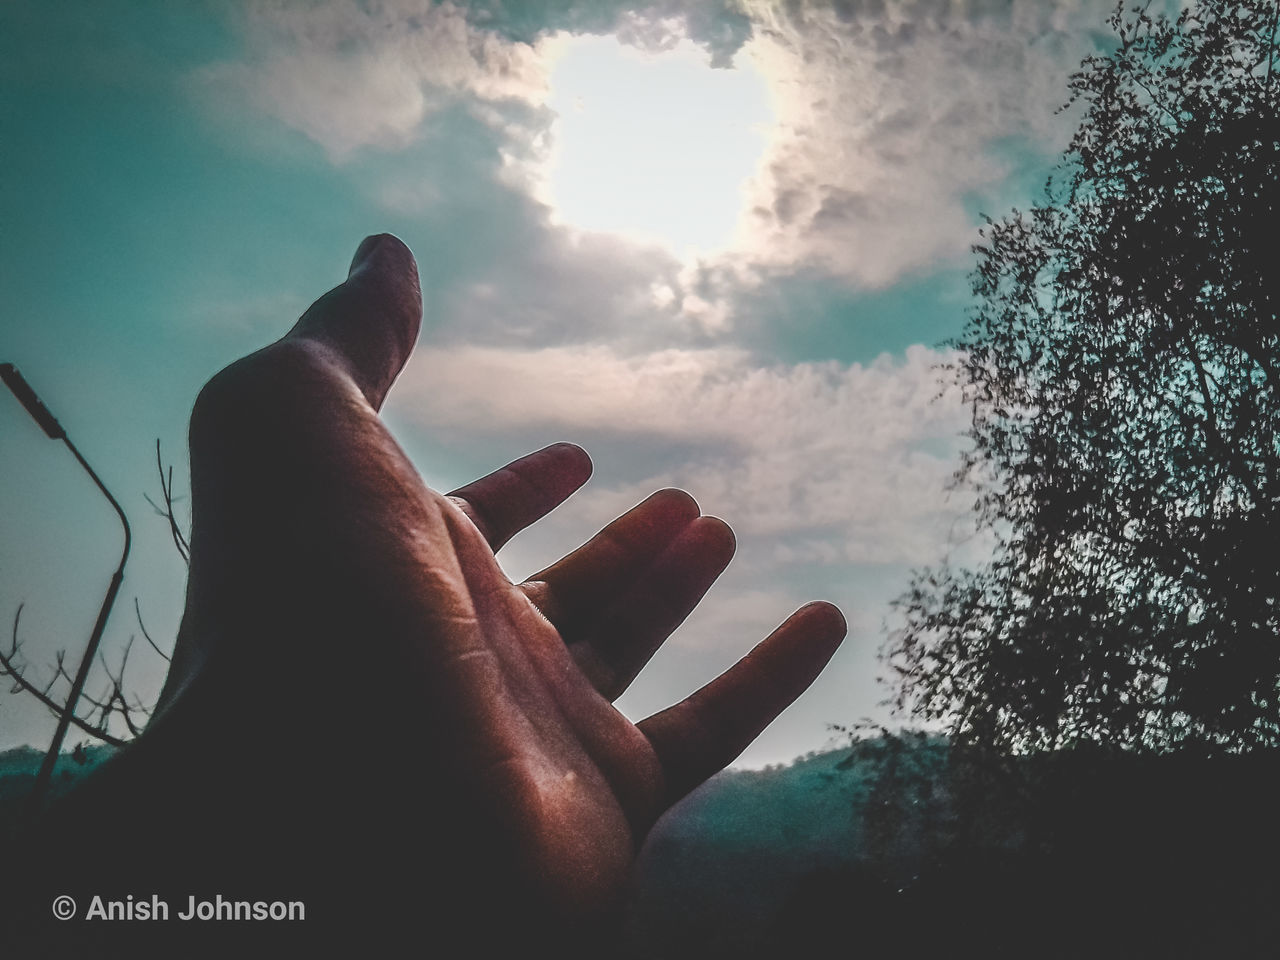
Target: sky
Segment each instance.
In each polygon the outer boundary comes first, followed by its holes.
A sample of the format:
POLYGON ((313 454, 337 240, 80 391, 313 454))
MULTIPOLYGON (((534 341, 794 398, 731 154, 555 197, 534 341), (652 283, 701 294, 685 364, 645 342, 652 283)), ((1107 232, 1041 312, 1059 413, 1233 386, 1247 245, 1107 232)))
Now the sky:
MULTIPOLYGON (((1106 43, 1111 0, 835 0, 829 3, 704 0, 429 3, 425 0, 191 3, 9 0, 0 5, 0 361, 16 363, 128 513, 134 547, 102 647, 112 666, 133 634, 127 687, 145 705, 158 694, 166 663, 141 641, 134 602, 162 650, 173 644, 187 571, 145 495, 158 499, 157 438, 180 495, 187 489, 186 422, 198 388, 222 366, 282 335, 312 300, 338 282, 363 236, 392 231, 417 254, 424 292, 424 332, 383 413, 429 485, 445 491, 557 439, 583 444, 597 465, 589 485, 499 555, 513 579, 539 570, 655 489, 679 485, 737 532, 736 560, 617 705, 637 720, 678 700, 732 663, 804 601, 826 598, 843 608, 851 634, 824 674, 738 761, 743 767, 782 762, 833 743, 833 724, 891 722, 879 653, 912 568, 982 559, 984 544, 967 523, 972 497, 948 488, 968 419, 957 392, 940 386, 947 338, 959 333, 971 300, 967 278, 981 217, 1031 205, 1073 130, 1066 79, 1084 56, 1106 43)), ((6 647, 19 603, 21 653, 32 679, 48 679, 60 648, 75 666, 122 548, 118 520, 62 445, 48 441, 8 393, 0 394, 0 640, 6 647)), ((48 743, 54 720, 28 696, 0 690, 0 747, 48 743)), ((380 665, 355 662, 373 684, 380 665)))

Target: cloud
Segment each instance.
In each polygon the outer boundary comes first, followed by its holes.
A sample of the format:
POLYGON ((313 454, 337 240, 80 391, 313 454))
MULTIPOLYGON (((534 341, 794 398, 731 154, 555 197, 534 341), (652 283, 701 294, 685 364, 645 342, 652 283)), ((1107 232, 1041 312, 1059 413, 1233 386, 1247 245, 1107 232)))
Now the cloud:
POLYGON ((437 5, 411 0, 329 0, 320 4, 260 0, 246 7, 240 25, 248 47, 245 60, 209 65, 199 76, 208 87, 239 92, 258 108, 321 144, 335 161, 343 161, 360 147, 401 149, 420 137, 425 120, 462 96, 483 103, 514 101, 535 105, 545 96, 545 72, 531 45, 511 40, 469 22, 466 10, 448 3, 437 5))
MULTIPOLYGON (((421 0, 335 0, 304 4, 258 0, 243 17, 246 58, 209 67, 201 75, 213 88, 237 90, 268 114, 315 140, 339 163, 363 147, 398 152, 424 137, 444 109, 462 104, 500 136, 494 148, 504 163, 481 160, 502 183, 538 197, 537 169, 551 158, 548 85, 556 38, 568 33, 614 33, 636 45, 661 49, 687 36, 703 46, 713 64, 728 66, 734 56, 750 58, 767 78, 777 118, 763 162, 745 194, 739 233, 733 249, 712 265, 728 280, 713 294, 691 290, 683 314, 711 331, 728 329, 733 297, 776 274, 818 268, 856 289, 883 289, 905 276, 963 261, 975 236, 975 204, 997 209, 1009 203, 1008 176, 1032 154, 1044 161, 1059 151, 1070 132, 1070 119, 1054 113, 1067 97, 1066 77, 1096 45, 1112 0, 840 0, 827 4, 743 0, 732 5, 670 0, 654 4, 550 2, 530 5, 425 3, 421 0)), ((436 193, 409 181, 381 187, 382 202, 408 210, 429 208, 436 193)))
POLYGON ((476 265, 476 275, 441 292, 443 301, 435 321, 437 338, 466 342, 538 345, 583 342, 625 344, 632 349, 698 342, 716 317, 712 305, 695 317, 676 291, 682 291, 678 264, 660 247, 643 248, 610 234, 581 235, 546 223, 543 215, 513 195, 503 209, 493 211, 505 218, 509 233, 525 242, 505 245, 492 261, 476 265))
POLYGON ((845 0, 828 5, 748 1, 755 34, 743 50, 770 79, 779 119, 771 146, 753 186, 741 244, 749 262, 780 270, 803 264, 818 265, 858 287, 885 288, 906 274, 965 256, 974 236, 973 198, 997 198, 1013 162, 1004 150, 1013 140, 1046 157, 1060 151, 1070 132, 1069 119, 1054 112, 1067 98, 1067 77, 1094 45, 1094 34, 1114 6, 1109 0, 989 0, 975 3, 956 0, 845 0))
POLYGON ((885 355, 873 364, 808 363, 789 366, 758 366, 746 352, 725 348, 673 349, 628 356, 604 346, 567 346, 520 350, 465 345, 418 350, 399 390, 408 415, 439 437, 516 435, 534 428, 549 428, 566 437, 594 437, 618 446, 654 444, 666 454, 650 461, 637 481, 596 489, 583 495, 576 510, 601 524, 657 487, 674 484, 694 491, 706 511, 722 513, 741 532, 776 544, 770 563, 925 563, 935 561, 961 511, 946 502, 944 491, 965 424, 964 410, 952 392, 939 399, 937 364, 946 356, 921 346, 910 347, 900 361, 885 355))

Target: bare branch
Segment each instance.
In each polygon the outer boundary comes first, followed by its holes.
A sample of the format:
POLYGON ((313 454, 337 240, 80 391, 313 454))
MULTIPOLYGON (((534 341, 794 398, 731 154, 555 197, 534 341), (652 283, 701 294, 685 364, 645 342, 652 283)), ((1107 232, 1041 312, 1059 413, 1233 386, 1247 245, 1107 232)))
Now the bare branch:
MULTIPOLYGON (((117 712, 132 735, 138 736, 151 712, 136 695, 131 699, 126 693, 125 675, 135 637, 131 636, 124 648, 117 668, 112 669, 103 650, 98 649, 98 657, 108 682, 106 689, 97 697, 82 692, 81 697, 88 705, 87 716, 71 715, 70 722, 83 732, 99 740, 118 747, 127 742, 107 732, 112 718, 117 712)), ((63 716, 67 706, 59 704, 52 694, 59 681, 75 684, 66 664, 66 650, 55 652, 53 670, 43 687, 26 677, 27 664, 19 662, 19 624, 24 604, 19 604, 14 619, 9 650, 0 650, 0 677, 12 678, 11 693, 28 692, 56 716, 63 716)), ((174 495, 173 468, 164 465, 160 440, 156 440, 156 465, 161 487, 161 503, 144 494, 145 498, 156 512, 167 520, 173 542, 184 563, 190 564, 190 545, 174 512, 178 498, 174 495)), ((142 634, 153 650, 167 663, 172 659, 155 642, 143 620, 139 600, 135 597, 135 613, 142 634)))
MULTIPOLYGON (((48 692, 57 678, 57 674, 43 690, 27 680, 23 674, 25 668, 15 665, 15 658, 21 646, 18 636, 18 630, 21 614, 24 604, 20 603, 15 614, 11 635, 11 641, 7 652, 0 652, 0 675, 14 678, 14 689, 27 692, 38 700, 57 717, 63 714, 65 707, 48 696, 48 692)), ((122 747, 126 742, 90 724, 73 714, 70 719, 72 724, 85 733, 115 747, 122 747)), ((61 655, 58 665, 61 669, 61 655)))
POLYGON ((190 544, 177 521, 174 511, 175 500, 173 484, 172 465, 166 469, 162 459, 160 439, 156 440, 156 463, 160 479, 163 507, 144 493, 144 497, 157 513, 168 521, 172 539, 179 554, 189 567, 190 561, 190 544))
POLYGON ((135 611, 138 624, 143 635, 146 640, 157 654, 167 662, 171 662, 171 657, 163 652, 154 641, 146 627, 141 614, 139 600, 135 596, 135 611))

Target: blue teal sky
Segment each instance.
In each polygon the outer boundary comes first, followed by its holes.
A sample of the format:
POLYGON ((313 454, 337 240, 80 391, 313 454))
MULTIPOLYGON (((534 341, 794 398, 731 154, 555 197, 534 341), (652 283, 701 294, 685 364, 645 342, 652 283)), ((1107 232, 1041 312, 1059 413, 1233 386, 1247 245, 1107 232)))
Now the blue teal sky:
MULTIPOLYGON (((423 338, 385 414, 429 483, 448 488, 554 439, 582 442, 598 466, 589 488, 503 554, 513 576, 537 569, 660 485, 681 485, 738 531, 739 558, 619 706, 636 718, 678 699, 741 655, 798 604, 817 597, 840 603, 851 623, 851 638, 820 682, 743 756, 744 764, 774 763, 825 745, 829 724, 885 716, 876 657, 890 598, 904 587, 908 570, 978 546, 963 539, 966 498, 944 491, 966 418, 954 395, 934 402, 941 341, 958 332, 969 301, 967 272, 980 215, 1030 203, 1070 132, 1065 76, 1098 41, 1111 2, 1011 0, 807 3, 489 3, 440 7, 424 1, 276 3, 7 0, 0 10, 0 360, 17 364, 128 511, 136 543, 104 646, 110 660, 136 632, 134 597, 161 646, 173 643, 186 571, 143 495, 158 495, 153 446, 158 437, 185 491, 185 425, 196 391, 221 366, 281 335, 311 300, 339 281, 360 238, 384 230, 401 236, 418 256, 425 298, 423 338), (638 92, 576 111, 557 100, 557 69, 601 37, 602 58, 636 56, 655 81, 681 56, 686 69, 750 72, 759 103, 704 102, 699 80, 655 103, 638 92), (643 188, 653 208, 678 212, 726 184, 740 203, 715 246, 688 252, 678 239, 568 219, 570 193, 590 179, 606 198, 643 188), (642 138, 622 159, 600 161, 566 185, 555 174, 604 114, 642 138), (746 177, 717 176, 716 142, 696 135, 734 109, 764 118, 750 132, 759 153, 723 161, 746 177), (660 120, 690 110, 689 134, 667 134, 660 120)), ((0 396, 0 623, 25 602, 20 636, 31 677, 46 677, 58 648, 79 655, 119 550, 113 516, 64 450, 47 440, 7 395, 0 396)), ((53 722, 24 696, 0 693, 0 747, 46 742, 53 722)), ((157 695, 165 664, 141 645, 131 658, 130 685, 143 703, 157 695)))

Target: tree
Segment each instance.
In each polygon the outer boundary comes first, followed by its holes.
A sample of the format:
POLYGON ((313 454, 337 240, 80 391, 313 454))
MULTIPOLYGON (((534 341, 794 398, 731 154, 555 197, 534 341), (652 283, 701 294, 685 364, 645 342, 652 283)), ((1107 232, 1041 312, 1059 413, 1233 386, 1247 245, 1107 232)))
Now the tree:
POLYGON ((958 359, 949 367, 971 411, 970 440, 955 479, 976 491, 976 519, 995 544, 992 560, 978 567, 919 570, 895 606, 903 619, 886 646, 898 706, 926 719, 944 719, 962 740, 1013 750, 1049 749, 1090 740, 1138 749, 1238 750, 1280 743, 1280 443, 1280 275, 1273 252, 1280 199, 1280 79, 1276 75, 1278 5, 1272 0, 1202 0, 1174 17, 1118 8, 1109 21, 1119 40, 1112 53, 1087 58, 1070 83, 1083 118, 1040 203, 982 228, 972 280, 977 303, 954 346, 958 359))

